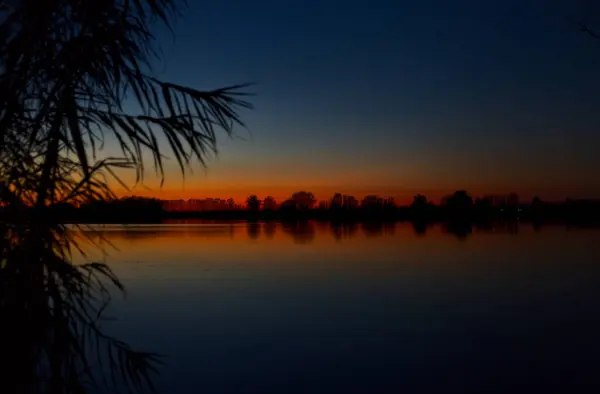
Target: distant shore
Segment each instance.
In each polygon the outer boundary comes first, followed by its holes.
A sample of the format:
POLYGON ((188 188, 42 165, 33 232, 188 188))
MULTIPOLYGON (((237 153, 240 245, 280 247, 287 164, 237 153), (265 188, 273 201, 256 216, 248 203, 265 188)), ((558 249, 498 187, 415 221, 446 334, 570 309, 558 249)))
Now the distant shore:
POLYGON ((309 203, 295 202, 283 204, 278 209, 269 209, 260 205, 260 201, 255 205, 249 203, 247 208, 216 210, 168 210, 160 200, 143 198, 126 198, 104 201, 98 201, 77 207, 70 204, 55 204, 40 209, 27 207, 3 211, 0 206, 0 221, 35 222, 44 221, 99 224, 104 223, 160 223, 166 220, 192 219, 230 221, 303 221, 310 220, 334 222, 400 222, 427 223, 466 223, 479 224, 516 221, 538 224, 554 223, 580 225, 600 225, 600 200, 567 200, 561 203, 550 203, 536 199, 529 204, 510 204, 506 203, 494 205, 492 201, 481 199, 474 200, 465 192, 458 191, 439 205, 434 204, 419 196, 415 197, 415 202, 409 206, 401 206, 376 200, 372 205, 364 203, 358 207, 339 205, 332 205, 328 207, 313 207, 309 203))

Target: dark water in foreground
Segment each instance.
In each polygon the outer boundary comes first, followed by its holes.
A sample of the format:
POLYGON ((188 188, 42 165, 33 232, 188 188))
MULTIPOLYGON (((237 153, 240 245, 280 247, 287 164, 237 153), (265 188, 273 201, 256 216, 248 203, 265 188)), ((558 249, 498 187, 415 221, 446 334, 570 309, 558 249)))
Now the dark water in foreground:
POLYGON ((474 233, 461 240, 437 226, 418 236, 410 224, 333 228, 326 224, 311 223, 294 227, 277 224, 224 224, 105 227, 104 236, 121 251, 109 249, 107 260, 129 288, 127 300, 115 303, 113 314, 120 319, 108 329, 136 347, 165 354, 165 365, 155 383, 161 393, 386 393, 417 392, 595 392, 600 386, 600 229, 568 230, 563 227, 546 227, 537 232, 527 226, 474 233))

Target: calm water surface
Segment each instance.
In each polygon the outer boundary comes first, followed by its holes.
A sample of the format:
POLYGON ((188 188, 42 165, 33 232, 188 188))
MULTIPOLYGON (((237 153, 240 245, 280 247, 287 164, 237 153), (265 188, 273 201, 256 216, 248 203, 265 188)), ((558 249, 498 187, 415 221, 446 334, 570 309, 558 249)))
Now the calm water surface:
POLYGON ((135 347, 164 354, 166 363, 155 383, 161 393, 368 393, 437 392, 598 392, 600 376, 600 229, 573 230, 562 227, 545 227, 538 231, 526 226, 513 226, 473 232, 460 238, 436 226, 420 234, 409 224, 332 227, 328 224, 235 223, 213 224, 202 223, 143 226, 103 226, 107 256, 92 254, 90 258, 105 258, 128 287, 128 298, 114 303, 112 314, 119 319, 107 328, 135 347))

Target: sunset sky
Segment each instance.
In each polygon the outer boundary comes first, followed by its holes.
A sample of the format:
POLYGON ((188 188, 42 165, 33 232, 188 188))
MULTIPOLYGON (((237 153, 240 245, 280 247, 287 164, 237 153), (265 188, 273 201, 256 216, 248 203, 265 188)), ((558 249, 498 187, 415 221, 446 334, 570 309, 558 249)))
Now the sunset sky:
MULTIPOLYGON (((224 0, 211 2, 189 0, 190 8, 174 27, 175 35, 157 28, 166 62, 155 66, 161 78, 203 90, 252 81, 254 110, 241 113, 250 130, 238 129, 238 138, 229 141, 224 134, 219 143, 220 156, 209 160, 207 170, 200 168, 183 183, 175 162, 167 165, 167 180, 162 190, 150 172, 145 184, 153 190, 137 187, 132 193, 168 198, 232 197, 241 200, 251 193, 283 199, 298 190, 313 191, 322 200, 337 191, 358 196, 375 193, 405 201, 419 191, 435 199, 460 187, 478 193, 515 191, 526 197, 539 194, 545 197, 600 197, 600 177, 593 169, 600 169, 599 141, 600 101, 600 43, 578 31, 574 21, 585 15, 574 1, 458 1, 434 0, 344 1, 334 0, 272 1, 224 0)), ((108 143, 108 153, 115 147, 108 143)))

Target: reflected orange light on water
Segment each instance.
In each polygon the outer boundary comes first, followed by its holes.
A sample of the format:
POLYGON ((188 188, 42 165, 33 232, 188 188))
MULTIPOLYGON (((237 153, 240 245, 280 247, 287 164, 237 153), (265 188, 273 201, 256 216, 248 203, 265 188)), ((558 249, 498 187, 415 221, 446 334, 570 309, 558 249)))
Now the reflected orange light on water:
POLYGON ((203 297, 236 297, 250 294, 286 292, 290 289, 311 288, 333 298, 342 289, 353 289, 371 295, 391 286, 399 293, 426 292, 423 296, 444 299, 443 293, 459 297, 467 289, 476 295, 500 285, 527 298, 534 290, 541 298, 545 292, 564 285, 564 278, 584 272, 596 272, 598 268, 589 253, 600 241, 600 230, 569 231, 560 226, 543 228, 540 232, 528 226, 511 227, 501 226, 484 229, 474 229, 459 237, 439 225, 426 228, 425 232, 409 223, 384 224, 378 223, 334 226, 328 223, 311 222, 297 223, 211 223, 187 222, 158 225, 98 226, 99 234, 91 236, 104 248, 105 256, 98 249, 88 248, 89 253, 85 259, 79 256, 75 262, 101 260, 108 264, 134 296, 150 295, 158 300, 170 292, 175 292, 186 300, 189 294, 200 292, 203 297), (540 277, 548 282, 548 276, 557 280, 542 288, 534 284, 540 277))
MULTIPOLYGON (((460 237, 439 225, 426 228, 423 235, 410 223, 385 224, 379 223, 343 225, 339 226, 311 221, 300 223, 265 222, 261 223, 214 223, 188 220, 167 222, 162 225, 111 225, 98 227, 99 235, 92 236, 104 249, 108 256, 108 260, 115 264, 130 261, 154 261, 158 259, 172 260, 178 264, 195 264, 201 261, 218 262, 225 265, 242 263, 273 264, 289 262, 290 256, 307 264, 341 262, 347 264, 367 262, 398 262, 409 264, 443 261, 453 256, 458 260, 478 260, 491 261, 505 259, 508 263, 530 253, 543 251, 541 242, 547 243, 553 239, 564 241, 566 230, 561 227, 544 229, 540 234, 529 226, 520 226, 517 233, 514 227, 499 227, 487 229, 473 229, 460 237), (498 242, 505 242, 510 247, 499 256, 488 256, 485 251, 498 242)), ((588 236, 573 237, 572 244, 582 248, 598 238, 597 232, 590 232, 588 236)), ((98 251, 91 248, 88 259, 99 258, 98 251)))

